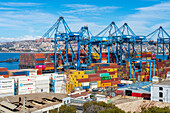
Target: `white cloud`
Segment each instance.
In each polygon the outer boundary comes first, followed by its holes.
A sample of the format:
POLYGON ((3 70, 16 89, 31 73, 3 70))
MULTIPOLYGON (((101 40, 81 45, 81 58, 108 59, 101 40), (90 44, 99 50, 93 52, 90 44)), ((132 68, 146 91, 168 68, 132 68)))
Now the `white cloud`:
POLYGON ((66 4, 65 7, 67 7, 71 9, 72 10, 64 11, 61 13, 70 14, 75 14, 73 13, 78 14, 82 14, 86 13, 86 15, 98 15, 103 12, 109 11, 110 12, 114 10, 119 8, 120 7, 111 6, 107 6, 99 7, 95 5, 91 5, 81 4, 66 4))
POLYGON ((123 21, 118 22, 118 25, 122 25, 125 22, 127 22, 133 29, 136 34, 141 34, 146 35, 150 33, 156 29, 160 26, 163 26, 168 32, 170 29, 170 25, 169 27, 170 19, 169 17, 170 13, 170 2, 164 2, 159 4, 158 4, 147 7, 143 7, 139 8, 136 9, 137 12, 135 14, 131 14, 123 17, 122 20, 123 21))
POLYGON ((21 37, 14 37, 16 38, 12 37, 0 37, 0 41, 3 42, 9 42, 16 41, 29 40, 33 40, 41 38, 41 36, 35 36, 29 35, 25 35, 21 37))
POLYGON ((40 3, 29 3, 15 2, 0 2, 0 5, 7 6, 12 6, 16 7, 25 6, 32 6, 43 5, 40 3))
POLYGON ((19 9, 13 8, 0 7, 0 11, 3 10, 17 10, 19 9))

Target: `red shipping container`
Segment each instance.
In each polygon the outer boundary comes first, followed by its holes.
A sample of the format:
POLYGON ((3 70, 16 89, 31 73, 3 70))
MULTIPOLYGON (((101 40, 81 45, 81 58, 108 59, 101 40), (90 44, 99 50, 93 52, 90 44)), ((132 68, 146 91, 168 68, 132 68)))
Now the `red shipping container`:
POLYGON ((98 70, 97 73, 107 73, 107 70, 98 70))
POLYGON ((106 72, 110 74, 108 75, 114 75, 116 73, 114 72, 106 72))
POLYGON ((89 78, 94 77, 99 77, 99 74, 88 74, 88 76, 89 78))
POLYGON ((8 75, 0 75, 1 76, 5 77, 3 78, 8 78, 10 76, 8 75))
POLYGON ((119 81, 119 78, 111 78, 111 81, 119 81))
POLYGON ((0 72, 3 71, 7 71, 7 68, 0 67, 0 72))
POLYGON ((89 78, 84 78, 86 79, 78 79, 76 80, 80 83, 85 82, 89 82, 89 78))
POLYGON ((10 75, 13 76, 27 76, 25 75, 10 75))
POLYGON ((91 81, 89 82, 94 81, 100 81, 102 79, 99 77, 92 77, 88 79, 91 81))
POLYGON ((110 83, 112 81, 110 80, 102 80, 101 83, 110 83))
POLYGON ((115 92, 117 97, 117 95, 124 95, 124 91, 122 90, 116 90, 115 92))
POLYGON ((38 70, 37 71, 37 75, 42 75, 42 68, 37 68, 38 70))
POLYGON ((34 63, 44 63, 46 61, 37 61, 34 63))
POLYGON ((142 97, 145 99, 150 99, 151 95, 152 94, 148 94, 142 93, 141 96, 142 97))
POLYGON ((141 97, 142 95, 143 94, 139 93, 132 92, 132 96, 137 97, 141 97))
POLYGON ((113 85, 120 84, 122 82, 118 81, 111 81, 112 86, 113 85))

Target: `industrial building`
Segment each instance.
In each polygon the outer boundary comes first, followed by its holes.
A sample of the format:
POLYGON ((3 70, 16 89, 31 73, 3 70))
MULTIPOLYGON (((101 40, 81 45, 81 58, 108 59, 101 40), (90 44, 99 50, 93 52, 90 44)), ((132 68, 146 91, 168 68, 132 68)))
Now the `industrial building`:
POLYGON ((151 89, 151 100, 154 101, 166 102, 170 103, 170 80, 165 80, 167 81, 162 81, 158 83, 152 84, 151 89))
POLYGON ((151 86, 151 82, 139 82, 141 83, 138 82, 128 85, 125 86, 117 89, 116 93, 120 93, 121 91, 122 95, 132 96, 137 97, 143 97, 145 99, 150 99, 151 91, 150 90, 151 86))
POLYGON ((33 93, 35 94, 31 94, 19 95, 11 96, 0 98, 0 113, 21 113, 19 112, 28 113, 49 113, 50 110, 57 109, 62 105, 65 104, 70 105, 70 97, 64 94, 50 93, 33 93))

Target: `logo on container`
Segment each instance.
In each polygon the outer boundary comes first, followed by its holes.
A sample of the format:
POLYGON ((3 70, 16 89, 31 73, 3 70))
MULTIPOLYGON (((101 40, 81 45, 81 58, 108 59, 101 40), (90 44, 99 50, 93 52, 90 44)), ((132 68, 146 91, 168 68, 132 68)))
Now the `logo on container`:
POLYGON ((21 83, 20 86, 21 87, 24 85, 21 83))

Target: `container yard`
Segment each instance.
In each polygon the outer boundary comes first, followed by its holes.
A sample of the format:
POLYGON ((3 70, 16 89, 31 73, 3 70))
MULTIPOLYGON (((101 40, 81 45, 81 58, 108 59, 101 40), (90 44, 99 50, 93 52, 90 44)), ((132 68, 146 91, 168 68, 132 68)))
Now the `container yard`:
POLYGON ((155 78, 156 76, 159 80, 166 81, 169 77, 168 73, 170 73, 170 51, 166 54, 165 50, 170 50, 170 36, 168 34, 162 27, 159 28, 155 31, 148 35, 144 36, 136 35, 127 23, 126 23, 119 27, 113 22, 95 36, 87 34, 90 32, 87 26, 82 27, 79 32, 73 32, 71 31, 63 17, 59 17, 57 21, 41 38, 54 38, 54 41, 55 49, 53 53, 21 53, 19 67, 21 69, 15 70, 7 70, 7 68, 0 67, 0 97, 26 95, 26 94, 30 95, 35 93, 51 93, 68 95, 73 94, 77 91, 85 91, 89 93, 93 93, 94 89, 98 94, 103 94, 105 95, 100 97, 109 97, 121 95, 125 96, 141 97, 139 98, 150 100, 153 93, 152 92, 151 87, 157 79, 155 78), (143 46, 147 45, 156 46, 157 51, 144 51, 143 46), (64 28, 66 32, 53 32, 53 30, 58 31, 59 23, 63 23, 65 27, 64 28), (156 36, 157 40, 158 41, 154 41, 149 38, 152 35, 156 36), (105 36, 105 32, 109 32, 109 36, 105 36), (48 37, 50 33, 55 33, 49 36, 54 36, 52 37, 48 37), (75 44, 77 48, 72 47, 73 44, 75 44), (159 31, 158 36, 154 35, 159 31), (124 33, 125 29, 129 32, 124 33), (64 45, 59 43, 63 41, 64 45), (161 36, 160 34, 166 34, 161 36), (110 87, 111 91, 108 91, 110 87), (168 57, 164 57, 167 55, 168 57))

